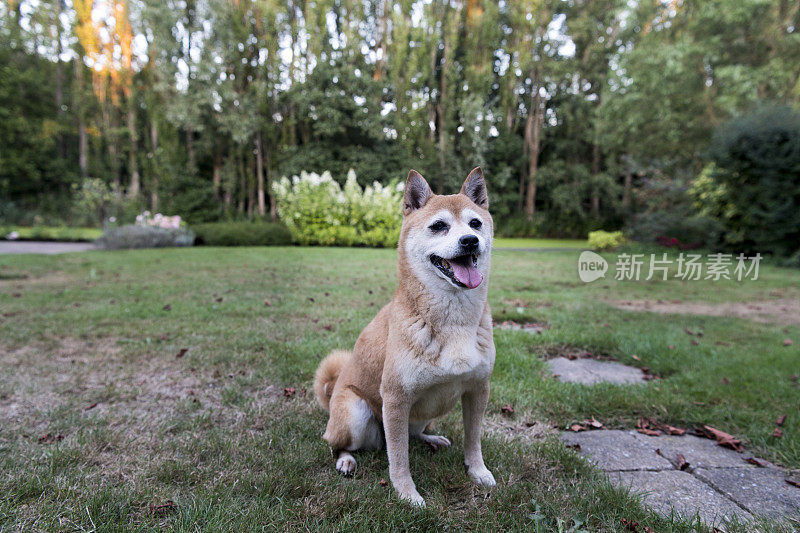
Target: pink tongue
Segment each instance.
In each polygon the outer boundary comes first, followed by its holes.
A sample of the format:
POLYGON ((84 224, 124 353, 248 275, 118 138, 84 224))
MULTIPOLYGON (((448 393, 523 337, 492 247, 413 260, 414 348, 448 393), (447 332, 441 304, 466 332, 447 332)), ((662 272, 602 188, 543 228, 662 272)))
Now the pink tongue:
POLYGON ((464 266, 456 262, 451 262, 451 267, 453 271, 454 275, 457 280, 465 285, 470 289, 473 289, 479 286, 482 281, 483 277, 479 271, 473 265, 464 266))

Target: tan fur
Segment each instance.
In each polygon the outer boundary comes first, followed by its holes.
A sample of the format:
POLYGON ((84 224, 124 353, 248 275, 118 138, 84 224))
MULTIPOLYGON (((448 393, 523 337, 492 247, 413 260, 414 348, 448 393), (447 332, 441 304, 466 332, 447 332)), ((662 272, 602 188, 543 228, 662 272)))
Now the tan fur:
POLYGON ((329 410, 330 399, 333 392, 335 383, 343 366, 350 357, 352 352, 342 350, 334 350, 321 362, 315 374, 314 385, 315 396, 320 406, 327 411, 329 410))
MULTIPOLYGON (((331 413, 324 437, 335 451, 376 448, 375 430, 384 429, 390 465, 390 476, 401 497, 419 505, 425 505, 411 478, 408 462, 408 437, 416 437, 434 447, 450 444, 446 438, 422 433, 432 420, 449 412, 461 399, 465 426, 464 453, 469 475, 478 483, 494 485, 494 478, 484 465, 480 447, 481 422, 486 406, 495 353, 490 309, 486 299, 493 228, 480 169, 475 169, 458 195, 434 196, 424 181, 411 183, 418 175, 410 172, 404 202, 404 218, 398 246, 398 286, 392 299, 364 329, 356 342, 352 353, 332 352, 320 365, 315 382, 315 390, 319 403, 331 413), (425 261, 411 258, 412 248, 429 236, 428 223, 439 213, 445 213, 455 221, 452 231, 470 232, 460 220, 462 213, 477 213, 487 227, 480 231, 488 249, 478 268, 485 270, 483 282, 473 290, 455 288, 442 278, 438 281, 425 261), (425 202, 416 201, 408 187, 416 185, 425 202), (478 191, 474 193, 471 180, 477 171, 480 179, 478 191), (484 205, 477 205, 465 192, 484 205)), ((347 469, 336 467, 342 472, 351 473, 356 460, 347 454, 352 463, 347 469)))

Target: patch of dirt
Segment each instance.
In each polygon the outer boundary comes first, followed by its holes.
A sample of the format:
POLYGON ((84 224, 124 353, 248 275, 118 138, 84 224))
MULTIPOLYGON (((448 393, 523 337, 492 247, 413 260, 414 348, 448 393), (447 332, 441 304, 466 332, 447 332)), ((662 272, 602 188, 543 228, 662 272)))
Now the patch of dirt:
MULTIPOLYGON (((178 349, 170 351, 144 352, 128 349, 115 338, 84 339, 67 337, 34 342, 17 348, 0 343, 0 429, 0 444, 9 445, 21 462, 39 456, 50 441, 38 439, 48 434, 61 435, 59 446, 80 449, 86 463, 98 467, 87 470, 87 477, 130 481, 148 473, 152 459, 165 447, 165 437, 175 444, 196 438, 199 433, 210 427, 230 427, 232 433, 246 435, 251 431, 244 408, 225 400, 234 377, 207 367, 195 369, 188 358, 175 358, 178 349)), ((286 401, 281 387, 265 386, 257 389, 234 389, 247 405, 254 405, 265 426, 273 411, 286 401)))
POLYGON ((745 303, 737 302, 730 302, 715 304, 710 304, 694 302, 683 302, 679 300, 615 300, 608 303, 622 310, 642 312, 651 312, 665 314, 683 314, 734 317, 749 319, 755 322, 800 325, 800 299, 777 299, 745 303))
POLYGON ((616 359, 605 351, 588 349, 584 347, 578 347, 566 344, 556 344, 536 347, 537 353, 545 359, 565 358, 569 360, 584 359, 591 359, 607 361, 616 361, 616 359))
POLYGON ((484 431, 489 435, 501 438, 505 441, 519 440, 520 439, 527 441, 540 440, 558 433, 556 429, 545 423, 539 421, 523 419, 524 420, 515 420, 503 415, 487 415, 483 423, 484 431))
POLYGON ((544 330, 548 329, 548 325, 543 322, 529 322, 521 323, 511 320, 506 320, 501 322, 493 321, 493 328, 504 330, 519 330, 534 334, 541 334, 544 330))

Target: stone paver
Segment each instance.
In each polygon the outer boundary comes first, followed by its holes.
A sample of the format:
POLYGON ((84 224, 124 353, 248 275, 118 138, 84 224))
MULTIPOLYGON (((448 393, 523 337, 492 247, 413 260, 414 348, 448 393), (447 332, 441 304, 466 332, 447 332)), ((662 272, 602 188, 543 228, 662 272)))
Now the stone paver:
POLYGON ((789 485, 785 480, 785 473, 777 468, 760 468, 754 467, 750 469, 737 468, 719 469, 699 469, 693 474, 741 506, 756 514, 777 518, 789 516, 800 517, 800 489, 789 485))
POLYGON ((645 504, 664 515, 670 515, 673 510, 678 514, 690 520, 699 515, 702 522, 715 526, 735 516, 742 521, 753 517, 735 503, 704 483, 699 483, 693 475, 684 471, 670 470, 668 471, 642 471, 614 472, 610 474, 611 480, 621 486, 641 495, 645 504))
POLYGON ((639 369, 627 366, 617 362, 594 360, 596 359, 581 358, 572 360, 562 357, 549 360, 548 364, 552 373, 558 376, 559 381, 591 385, 603 382, 618 384, 624 384, 643 383, 643 372, 639 369))
POLYGON ((562 433, 561 438, 567 444, 580 446, 577 451, 607 473, 613 482, 643 495, 644 502, 658 512, 668 515, 673 511, 690 518, 698 515, 707 525, 718 525, 726 519, 735 516, 741 521, 751 520, 756 515, 780 520, 800 518, 800 489, 785 482, 785 471, 763 460, 765 467, 758 467, 743 461, 748 455, 718 446, 714 441, 689 435, 648 437, 635 431, 613 430, 596 430, 592 431, 562 433), (690 466, 682 471, 677 469, 677 454, 682 454, 690 466))
POLYGON ((579 445, 581 453, 603 470, 610 471, 655 470, 657 471, 672 469, 672 464, 666 459, 656 454, 653 448, 638 441, 631 431, 615 430, 597 430, 599 431, 569 432, 562 434, 562 440, 571 445, 579 445))
POLYGON ((48 255, 72 252, 78 252, 96 249, 94 243, 74 242, 52 242, 30 241, 10 241, 0 240, 0 254, 44 254, 48 255))

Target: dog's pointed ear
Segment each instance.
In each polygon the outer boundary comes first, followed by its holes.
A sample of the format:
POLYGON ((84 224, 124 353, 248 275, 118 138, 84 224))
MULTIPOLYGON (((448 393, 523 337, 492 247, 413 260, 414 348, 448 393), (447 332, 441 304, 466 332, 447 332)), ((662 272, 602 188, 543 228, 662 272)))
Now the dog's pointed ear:
POLYGON ((471 199, 475 204, 487 210, 489 205, 486 185, 481 167, 477 167, 471 171, 461 188, 460 193, 465 195, 471 199))
POLYGON ((431 189, 426 180, 416 170, 411 170, 408 175, 405 188, 403 203, 403 215, 405 216, 424 206, 427 201, 433 194, 431 189))

